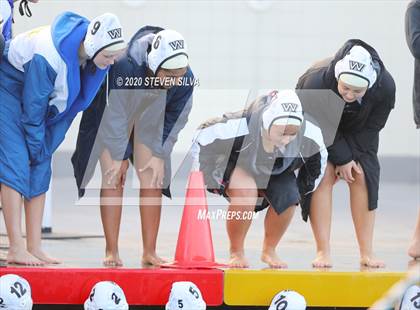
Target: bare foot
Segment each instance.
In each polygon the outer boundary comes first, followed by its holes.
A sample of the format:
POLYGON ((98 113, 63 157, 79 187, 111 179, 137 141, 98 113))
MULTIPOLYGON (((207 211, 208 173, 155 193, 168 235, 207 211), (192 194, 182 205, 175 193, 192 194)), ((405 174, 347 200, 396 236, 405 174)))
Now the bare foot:
POLYGON ((156 253, 150 254, 148 254, 144 253, 142 259, 141 263, 143 267, 152 267, 150 266, 158 267, 168 262, 168 261, 164 259, 159 257, 156 253))
POLYGON ((366 267, 375 268, 383 268, 385 267, 385 263, 382 261, 377 259, 372 256, 362 256, 360 262, 361 265, 366 267))
POLYGON ((44 252, 43 253, 42 249, 28 249, 28 252, 32 254, 33 256, 37 258, 41 261, 47 264, 59 264, 62 262, 58 260, 52 257, 51 257, 44 252))
POLYGON ((228 264, 230 268, 248 268, 249 266, 249 264, 245 257, 243 252, 232 252, 230 255, 230 259, 228 264))
POLYGON ((106 267, 122 267, 123 265, 123 263, 120 257, 119 256, 118 251, 117 253, 113 253, 107 252, 105 257, 103 261, 103 265, 106 267))
POLYGON ((19 249, 15 250, 9 249, 6 260, 7 264, 25 265, 28 266, 41 266, 45 264, 44 262, 35 257, 30 253, 24 249, 19 249))
POLYGON ((265 263, 269 265, 270 268, 288 268, 288 267, 287 263, 286 263, 279 258, 275 252, 276 251, 263 251, 261 256, 261 260, 265 263))
POLYGON ((314 268, 331 268, 332 266, 331 258, 329 253, 319 252, 318 252, 316 257, 312 262, 313 269, 314 268))
POLYGON ((418 260, 420 259, 420 236, 417 238, 413 238, 413 239, 408 250, 408 255, 413 258, 413 259, 418 260))

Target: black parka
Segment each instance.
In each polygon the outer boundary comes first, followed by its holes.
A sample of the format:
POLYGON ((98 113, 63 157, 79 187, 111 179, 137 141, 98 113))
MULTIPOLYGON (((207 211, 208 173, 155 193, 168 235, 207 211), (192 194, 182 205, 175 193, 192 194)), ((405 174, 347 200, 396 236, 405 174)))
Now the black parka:
POLYGON ((409 48, 411 52, 415 59, 414 68, 414 76, 413 99, 413 103, 414 121, 417 127, 420 128, 420 0, 410 1, 406 12, 405 23, 406 40, 409 48))
POLYGON ((388 118, 389 114, 394 107, 396 90, 394 81, 392 77, 385 67, 376 50, 366 43, 360 40, 354 39, 347 41, 334 57, 326 59, 317 63, 310 68, 300 77, 296 87, 298 89, 330 89, 339 95, 337 88, 338 84, 334 72, 336 63, 344 57, 354 45, 359 45, 368 50, 372 57, 374 67, 377 72, 377 79, 375 83, 366 93, 362 98, 360 111, 353 118, 340 121, 334 142, 328 149, 329 156, 328 160, 335 165, 343 165, 353 160, 359 163, 363 168, 367 184, 369 200, 369 210, 373 210, 377 208, 380 172, 380 167, 377 155, 379 142, 379 132, 385 125, 388 118))

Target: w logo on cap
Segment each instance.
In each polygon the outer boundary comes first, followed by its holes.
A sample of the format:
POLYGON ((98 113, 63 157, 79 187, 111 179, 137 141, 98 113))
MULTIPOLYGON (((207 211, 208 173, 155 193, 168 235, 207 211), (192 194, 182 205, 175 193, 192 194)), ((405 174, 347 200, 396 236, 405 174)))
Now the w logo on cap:
POLYGON ((184 49, 184 40, 174 40, 176 41, 169 42, 169 44, 173 50, 174 51, 180 49, 184 49))
POLYGON ((360 72, 364 69, 365 66, 366 65, 355 61, 349 60, 349 66, 351 70, 354 70, 360 72))
POLYGON ((108 31, 108 34, 112 40, 119 38, 123 37, 122 36, 122 30, 121 28, 118 28, 108 31))
POLYGON ((282 103, 283 110, 286 112, 296 112, 296 111, 298 107, 298 105, 293 103, 282 103))

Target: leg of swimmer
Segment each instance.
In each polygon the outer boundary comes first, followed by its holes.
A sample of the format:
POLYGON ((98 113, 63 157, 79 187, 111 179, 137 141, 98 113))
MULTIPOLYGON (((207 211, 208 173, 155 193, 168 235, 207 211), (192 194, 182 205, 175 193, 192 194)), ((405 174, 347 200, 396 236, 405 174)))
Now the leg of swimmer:
MULTIPOLYGON (((254 179, 241 168, 237 167, 233 172, 230 181, 227 193, 231 201, 228 210, 230 214, 234 214, 253 211, 255 207, 258 197, 258 193, 254 179)), ((245 268, 249 266, 249 264, 245 257, 244 246, 245 238, 253 219, 244 219, 228 218, 226 222, 227 231, 230 241, 230 259, 229 266, 235 268, 245 268)))
POLYGON ((106 243, 105 253, 105 257, 103 261, 103 265, 110 267, 122 266, 123 263, 119 255, 119 251, 118 244, 122 210, 122 200, 123 192, 122 187, 115 189, 111 189, 101 188, 101 199, 100 208, 102 224, 106 243), (109 199, 112 199, 112 205, 109 200, 109 199))
POLYGON ((336 178, 333 165, 329 162, 328 163, 324 176, 316 191, 312 195, 309 218, 316 243, 317 253, 316 259, 311 262, 314 268, 321 268, 332 267, 332 263, 330 253, 330 238, 332 214, 332 191, 336 178))
POLYGON ((45 193, 40 195, 29 200, 24 200, 25 214, 26 223, 27 243, 27 249, 32 255, 36 257, 40 260, 48 264, 57 264, 61 262, 56 259, 51 257, 42 250, 41 243, 41 230, 43 213, 45 202, 45 193))
POLYGON ((5 184, 1 184, 2 192, 2 207, 9 243, 9 249, 7 257, 7 262, 10 264, 16 264, 32 266, 37 265, 42 265, 43 263, 26 250, 25 242, 22 236, 21 224, 22 210, 22 198, 19 193, 5 184))
MULTIPOLYGON (((142 265, 148 265, 159 266, 167 261, 163 259, 156 254, 157 238, 160 224, 161 210, 161 190, 147 189, 140 189, 140 205, 141 227, 143 246, 143 250, 142 265)), ((150 182, 151 178, 145 177, 146 181, 150 182)))
POLYGON ((416 226, 413 237, 408 250, 408 255, 412 257, 414 259, 420 259, 420 209, 418 214, 416 226))
POLYGON ((151 186, 154 171, 151 169, 142 170, 153 157, 151 150, 146 146, 139 143, 135 143, 134 148, 134 157, 137 174, 140 181, 140 206, 141 228, 143 246, 142 265, 145 266, 159 266, 167 261, 158 256, 156 252, 157 240, 160 223, 161 212, 162 194, 161 189, 156 187, 151 186))
MULTIPOLYGON (((361 263, 363 266, 377 268, 381 268, 385 267, 384 262, 375 258, 373 252, 373 241, 375 218, 376 210, 369 211, 368 206, 368 194, 367 185, 365 180, 364 173, 358 174, 354 172, 353 175, 356 181, 350 184, 349 183, 350 193, 350 199, 352 216, 358 242, 360 251, 361 263)), ((361 167, 359 166, 360 170, 363 171, 361 167)))
POLYGON ((103 261, 104 266, 111 267, 123 266, 123 263, 119 255, 118 243, 121 219, 123 198, 123 188, 128 167, 128 161, 126 160, 122 161, 120 169, 113 179, 106 175, 112 165, 112 158, 108 150, 105 150, 101 156, 100 160, 102 175, 102 183, 100 195, 100 205, 101 219, 105 237, 106 244, 105 253, 105 257, 103 261))
POLYGON ((268 211, 267 211, 264 223, 265 230, 265 234, 262 253, 261 260, 266 263, 272 268, 287 268, 287 264, 278 257, 276 253, 276 248, 282 237, 286 231, 293 217, 296 207, 297 206, 291 206, 278 215, 273 208, 269 207, 268 211))

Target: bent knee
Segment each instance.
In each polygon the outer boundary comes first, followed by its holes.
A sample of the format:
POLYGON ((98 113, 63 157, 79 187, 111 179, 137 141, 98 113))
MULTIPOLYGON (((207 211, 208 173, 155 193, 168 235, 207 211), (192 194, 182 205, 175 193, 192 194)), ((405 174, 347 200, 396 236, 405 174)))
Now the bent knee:
POLYGON ((138 166, 135 167, 137 177, 141 184, 147 184, 151 183, 153 176, 153 170, 151 169, 142 170, 142 168, 138 166))
POLYGON ((229 186, 227 190, 227 194, 228 192, 229 196, 236 197, 258 197, 258 190, 254 187, 253 187, 233 188, 229 186))
POLYGON ((319 185, 319 188, 332 188, 336 182, 335 167, 332 163, 328 162, 324 175, 319 185))
POLYGON ((231 205, 240 206, 245 209, 248 210, 254 210, 256 205, 258 201, 258 191, 255 189, 240 189, 237 188, 233 189, 228 189, 225 193, 229 196, 231 205))
POLYGON ((354 184, 355 183, 360 185, 366 185, 366 180, 364 171, 360 164, 358 164, 359 170, 360 173, 355 172, 354 170, 353 175, 353 176, 355 180, 354 184))

